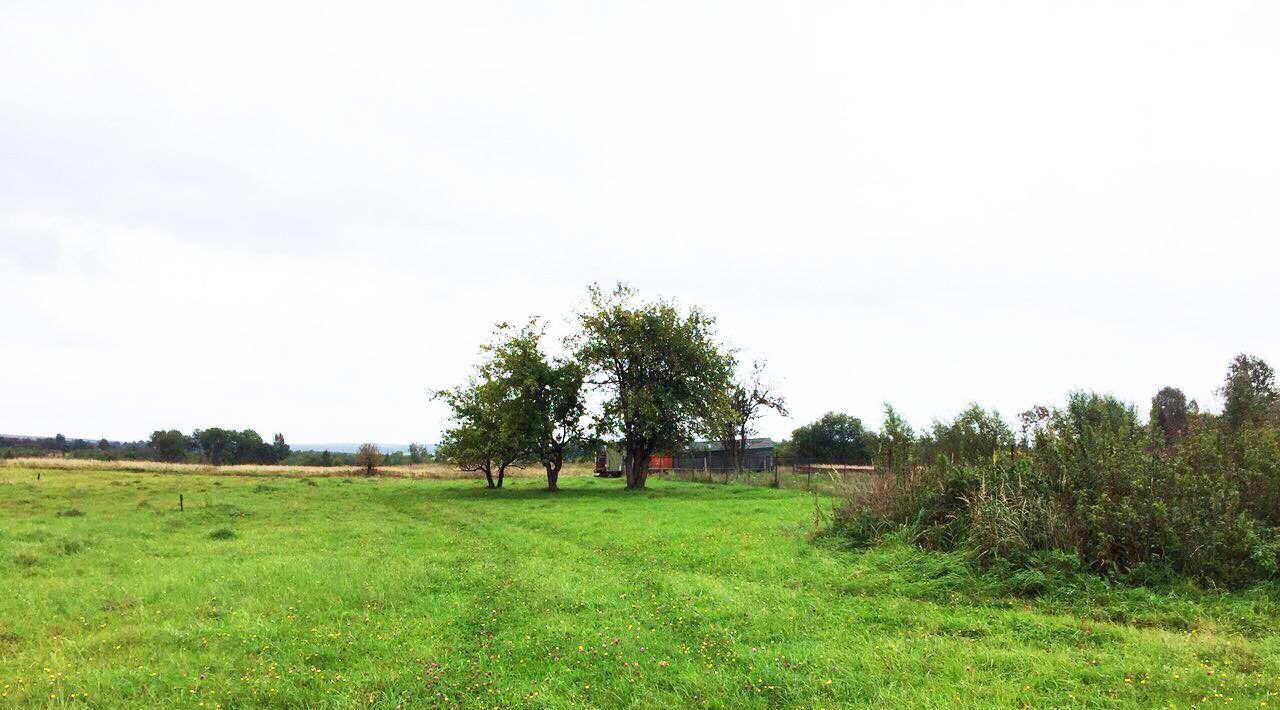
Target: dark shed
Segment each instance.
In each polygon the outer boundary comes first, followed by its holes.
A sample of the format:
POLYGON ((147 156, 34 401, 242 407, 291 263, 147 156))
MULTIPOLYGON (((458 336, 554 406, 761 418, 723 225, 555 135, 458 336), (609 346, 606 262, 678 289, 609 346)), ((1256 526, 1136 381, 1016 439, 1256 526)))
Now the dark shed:
MULTIPOLYGON (((726 470, 732 466, 732 457, 721 442, 695 442, 674 457, 674 467, 678 469, 687 469, 726 470)), ((741 464, 744 469, 762 471, 774 468, 774 442, 767 438, 748 439, 744 456, 741 464)))

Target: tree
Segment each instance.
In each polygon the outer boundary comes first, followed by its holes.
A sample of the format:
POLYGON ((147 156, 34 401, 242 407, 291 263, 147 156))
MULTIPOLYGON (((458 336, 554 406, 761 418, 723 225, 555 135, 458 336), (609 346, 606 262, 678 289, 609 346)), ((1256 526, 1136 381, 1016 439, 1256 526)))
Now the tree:
POLYGON ((539 461, 545 468, 549 490, 558 490, 558 479, 568 448, 584 446, 588 438, 583 425, 586 409, 583 393, 584 374, 582 366, 570 359, 560 358, 550 361, 543 352, 541 345, 544 330, 535 319, 517 333, 505 325, 499 327, 495 344, 488 348, 490 357, 485 367, 485 374, 505 392, 502 411, 498 414, 509 423, 510 436, 527 449, 529 456, 539 461))
POLYGON ((421 446, 415 443, 410 443, 408 448, 409 450, 409 464, 420 464, 425 462, 430 456, 426 446, 421 446))
POLYGON ((256 431, 249 429, 238 432, 232 432, 231 441, 232 451, 229 455, 227 463, 232 464, 255 463, 270 463, 270 445, 267 445, 256 431))
POLYGON ((66 437, 60 433, 54 437, 54 447, 57 451, 62 452, 67 450, 67 442, 66 437))
POLYGON ((1263 359, 1239 353, 1233 360, 1229 367, 1226 379, 1220 392, 1225 399, 1223 415, 1228 431, 1237 432, 1247 425, 1258 425, 1263 421, 1276 403, 1278 398, 1274 371, 1263 359))
POLYGON ((816 421, 793 430, 790 450, 798 461, 813 462, 827 462, 851 464, 868 464, 873 457, 872 436, 864 428, 860 419, 847 414, 828 412, 816 421))
POLYGON ((98 441, 97 448, 101 451, 108 451, 110 448, 110 442, 105 438, 103 438, 98 441))
POLYGON ((165 462, 180 462, 186 458, 186 453, 192 442, 180 431, 176 430, 157 430, 150 435, 149 445, 156 459, 165 462))
POLYGON ((451 426, 445 430, 436 452, 437 456, 453 463, 463 470, 483 472, 489 488, 502 488, 506 469, 528 455, 529 447, 525 431, 513 413, 506 386, 492 377, 493 370, 486 361, 477 368, 477 372, 466 385, 433 393, 433 397, 444 401, 451 410, 451 426))
POLYGON ((1011 449, 1014 443, 1013 433, 997 411, 988 412, 976 404, 971 404, 950 422, 933 421, 932 436, 922 437, 921 446, 923 459, 928 463, 940 457, 948 463, 972 465, 991 462, 998 451, 1011 449))
MULTIPOLYGON (((255 430, 249 429, 239 431, 214 427, 207 429, 194 431, 191 438, 199 449, 204 460, 214 465, 259 464, 270 464, 277 462, 276 455, 280 451, 272 444, 267 444, 255 430)), ((277 443, 282 446, 286 456, 288 451, 280 435, 277 443)))
POLYGON ((355 464, 360 467, 364 468, 366 475, 372 476, 375 472, 376 467, 381 464, 383 456, 377 445, 372 443, 365 443, 360 445, 355 455, 355 464))
POLYGON ((1166 446, 1172 445, 1186 432, 1189 416, 1189 408, 1185 395, 1180 389, 1172 387, 1163 387, 1151 400, 1150 423, 1161 435, 1166 446))
POLYGON ((289 456, 290 448, 286 441, 282 433, 275 433, 271 447, 271 459, 270 463, 277 464, 283 462, 289 456))
POLYGON ((227 457, 229 451, 234 452, 234 432, 215 427, 207 429, 197 429, 193 431, 192 438, 200 451, 202 458, 207 462, 214 465, 221 465, 227 457))
POLYGON ((710 429, 707 418, 729 385, 734 363, 732 354, 723 350, 715 340, 714 318, 695 307, 684 313, 672 302, 635 303, 635 291, 620 283, 611 293, 602 292, 598 285, 589 288, 587 305, 578 315, 581 330, 574 340, 577 361, 583 365, 588 381, 607 396, 595 426, 602 436, 617 435, 623 448, 627 489, 642 489, 647 479, 649 457, 655 452, 676 450, 691 441, 695 434, 710 429))
POLYGON ((730 459, 731 468, 741 470, 749 440, 757 433, 754 424, 764 410, 770 409, 784 416, 788 415, 784 398, 774 393, 772 384, 765 380, 764 373, 766 362, 762 360, 753 361, 750 373, 745 380, 732 382, 725 392, 717 410, 716 423, 719 439, 730 459))
POLYGON ((903 470, 912 464, 912 451, 916 442, 915 434, 912 428, 887 401, 884 405, 885 418, 879 438, 879 448, 877 455, 878 462, 886 472, 893 473, 903 470))

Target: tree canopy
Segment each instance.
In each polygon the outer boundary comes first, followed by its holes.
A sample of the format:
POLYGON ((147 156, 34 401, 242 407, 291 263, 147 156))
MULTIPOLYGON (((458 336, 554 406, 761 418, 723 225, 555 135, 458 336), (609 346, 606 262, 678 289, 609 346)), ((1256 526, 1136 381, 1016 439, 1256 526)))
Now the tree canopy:
POLYGON ((578 363, 568 357, 549 359, 541 347, 545 329, 536 319, 518 331, 506 326, 500 326, 493 344, 487 347, 488 359, 482 368, 483 376, 503 392, 500 412, 508 427, 510 436, 523 448, 522 457, 538 461, 545 469, 549 490, 557 490, 559 476, 568 448, 583 446, 588 438, 584 428, 586 411, 583 389, 584 371, 578 363))
POLYGON ((576 355, 590 383, 606 397, 596 424, 599 435, 619 438, 624 454, 628 489, 643 488, 647 479, 649 457, 656 452, 675 451, 699 435, 713 432, 709 418, 729 386, 735 362, 733 355, 717 343, 714 318, 696 307, 685 310, 668 301, 639 302, 634 291, 621 283, 610 293, 592 285, 586 307, 578 314, 580 333, 575 337, 576 355))
POLYGON ((870 463, 874 454, 874 434, 865 429, 861 420, 848 414, 829 412, 815 421, 795 429, 792 433, 792 453, 798 461, 862 465, 870 463))

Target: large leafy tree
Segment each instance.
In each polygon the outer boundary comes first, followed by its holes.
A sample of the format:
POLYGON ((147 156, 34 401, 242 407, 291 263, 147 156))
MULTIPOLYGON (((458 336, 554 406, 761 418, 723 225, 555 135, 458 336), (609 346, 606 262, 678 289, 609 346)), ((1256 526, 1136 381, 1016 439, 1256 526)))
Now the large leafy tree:
POLYGON ((844 413, 828 412, 819 419, 796 429, 792 434, 791 451, 798 461, 823 463, 866 464, 870 462, 874 453, 874 435, 865 430, 860 419, 844 413))
POLYGON ((505 391, 502 416, 509 422, 512 435, 526 446, 530 457, 539 461, 545 470, 549 490, 557 490, 559 475, 568 449, 584 447, 588 439, 584 426, 586 411, 583 389, 584 369, 572 359, 562 358, 548 359, 541 345, 545 329, 535 319, 519 331, 501 326, 495 342, 489 349, 491 357, 485 367, 485 374, 505 391))
POLYGON ((193 430, 192 438, 206 462, 216 465, 235 462, 235 455, 237 432, 216 427, 193 430))
MULTIPOLYGON (((241 431, 214 427, 194 430, 191 438, 206 462, 216 465, 254 464, 268 464, 277 462, 278 449, 272 444, 266 443, 256 431, 249 429, 241 431)), ((278 441, 283 446, 283 436, 278 441)))
POLYGON ((596 286, 590 287, 588 303, 578 315, 581 331, 574 340, 577 358, 584 368, 589 382, 600 389, 606 398, 596 426, 601 435, 618 437, 625 455, 626 481, 628 489, 644 488, 647 477, 649 457, 656 452, 673 451, 712 428, 708 420, 730 383, 735 358, 715 341, 715 319, 696 307, 686 311, 669 301, 638 302, 634 291, 621 283, 609 293, 596 286))

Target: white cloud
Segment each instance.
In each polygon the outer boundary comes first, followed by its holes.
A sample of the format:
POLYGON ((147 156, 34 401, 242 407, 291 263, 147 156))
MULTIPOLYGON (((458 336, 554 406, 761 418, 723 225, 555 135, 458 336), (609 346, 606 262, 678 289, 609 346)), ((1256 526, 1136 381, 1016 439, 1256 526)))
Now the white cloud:
MULTIPOLYGON (((977 399, 1011 414, 1032 403, 1059 400, 1069 387, 1096 387, 1141 402, 1162 385, 1179 384, 1204 402, 1237 350, 1280 360, 1280 333, 1270 327, 1280 292, 1273 270, 1280 252, 1280 93, 1280 8, 1256 3, 543 3, 224 3, 202 7, 160 2, 91 3, 13 1, 0 5, 0 301, 8 328, 0 347, 0 431, 139 438, 157 427, 250 426, 297 440, 434 440, 440 412, 424 404, 423 388, 458 381, 493 322, 539 314, 558 319, 592 281, 624 280, 721 314, 725 337, 770 362, 800 421, 837 408, 878 422, 880 402, 892 399, 919 425, 977 399)), ((782 435, 796 423, 771 420, 766 431, 782 435)))

